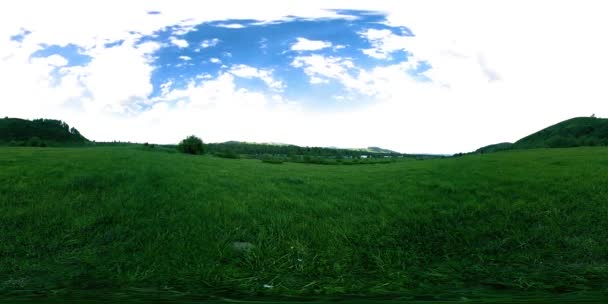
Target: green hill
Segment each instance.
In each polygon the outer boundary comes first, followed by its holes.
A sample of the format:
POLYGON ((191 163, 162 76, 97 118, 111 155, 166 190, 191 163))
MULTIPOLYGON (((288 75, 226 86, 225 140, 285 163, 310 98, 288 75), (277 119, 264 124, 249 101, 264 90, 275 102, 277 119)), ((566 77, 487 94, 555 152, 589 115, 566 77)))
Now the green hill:
POLYGON ((394 154, 400 154, 399 152, 393 151, 391 150, 378 147, 367 147, 369 148, 357 149, 353 149, 353 150, 371 153, 375 153, 394 154))
POLYGON ((577 117, 559 123, 546 128, 523 138, 514 143, 508 143, 508 142, 490 145, 477 149, 475 153, 485 153, 516 149, 547 148, 561 148, 587 146, 604 146, 608 145, 608 119, 592 117, 577 117))
POLYGON ((15 118, 5 118, 0 120, 0 144, 6 145, 29 146, 53 146, 80 145, 89 141, 80 134, 78 130, 70 126, 66 123, 60 120, 44 119, 27 120, 15 118))
POLYGON ((474 151, 477 153, 487 153, 500 151, 509 150, 513 148, 513 143, 505 142, 501 143, 485 146, 474 151))
POLYGON ((592 117, 577 117, 559 123, 532 134, 521 139, 515 143, 513 148, 517 149, 534 148, 558 148, 584 146, 601 146, 608 145, 608 119, 604 119, 592 117))

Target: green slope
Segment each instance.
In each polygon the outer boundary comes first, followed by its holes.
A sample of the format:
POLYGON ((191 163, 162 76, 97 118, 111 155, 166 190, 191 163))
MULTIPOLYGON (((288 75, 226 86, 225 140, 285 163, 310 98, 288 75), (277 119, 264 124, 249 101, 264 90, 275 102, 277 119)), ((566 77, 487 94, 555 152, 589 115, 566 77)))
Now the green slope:
POLYGON ((555 295, 563 293, 605 292, 608 281, 608 189, 608 148, 538 149, 422 161, 407 160, 380 166, 328 166, 286 163, 278 166, 254 160, 237 160, 143 151, 134 147, 66 149, 0 148, 0 294, 66 293, 77 289, 100 290, 103 297, 113 290, 177 296, 181 292, 249 298, 264 296, 304 295, 310 297, 333 295, 366 295, 403 296, 428 295, 426 299, 472 299, 526 293, 555 295))
POLYGON ((70 128, 68 124, 59 120, 45 119, 28 120, 13 118, 0 119, 0 144, 23 145, 77 145, 85 143, 89 141, 74 128, 70 128))
POLYGON ((515 149, 536 148, 562 148, 567 147, 608 145, 608 119, 604 119, 592 117, 577 117, 561 122, 518 140, 514 145, 515 149))
POLYGON ((475 153, 485 153, 516 149, 547 148, 561 148, 587 146, 604 146, 608 145, 608 119, 592 117, 577 117, 559 123, 546 128, 523 138, 514 143, 508 143, 508 142, 490 145, 477 149, 475 153))
POLYGON ((509 150, 513 148, 513 144, 508 142, 504 142, 504 143, 493 144, 491 145, 485 146, 476 150, 475 152, 478 153, 488 153, 509 150))

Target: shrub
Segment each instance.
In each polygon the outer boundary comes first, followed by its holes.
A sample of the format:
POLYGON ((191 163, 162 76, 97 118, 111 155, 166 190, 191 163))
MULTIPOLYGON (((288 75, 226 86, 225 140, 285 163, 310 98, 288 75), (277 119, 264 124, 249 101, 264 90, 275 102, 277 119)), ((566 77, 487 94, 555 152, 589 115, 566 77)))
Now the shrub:
POLYGON ((190 154, 203 154, 204 150, 203 141, 199 138, 193 135, 192 135, 183 140, 179 143, 177 147, 180 152, 190 154))
POLYGON ((42 141, 39 137, 33 136, 35 137, 31 137, 27 142, 27 146, 36 147, 42 146, 43 142, 42 141))
POLYGON ((222 152, 215 152, 214 155, 218 157, 224 158, 235 159, 239 159, 240 157, 239 155, 231 151, 226 151, 222 152))
POLYGON ((262 157, 262 162, 266 163, 275 164, 282 164, 284 161, 284 159, 276 157, 274 157, 270 155, 267 154, 262 157))
POLYGON ((284 161, 282 159, 272 158, 265 158, 261 161, 265 163, 276 164, 282 164, 284 161))

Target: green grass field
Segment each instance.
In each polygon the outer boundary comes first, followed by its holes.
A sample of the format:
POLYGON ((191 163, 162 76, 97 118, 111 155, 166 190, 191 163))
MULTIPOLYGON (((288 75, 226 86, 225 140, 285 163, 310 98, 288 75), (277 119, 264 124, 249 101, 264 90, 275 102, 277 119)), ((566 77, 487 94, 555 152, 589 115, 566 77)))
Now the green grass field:
POLYGON ((513 151, 424 161, 409 160, 366 166, 329 166, 291 163, 269 164, 256 160, 238 160, 147 151, 131 147, 96 147, 92 148, 0 148, 0 295, 65 293, 87 290, 121 290, 243 297, 328 297, 337 296, 449 298, 455 299, 524 293, 551 295, 579 293, 608 294, 608 147, 513 151))

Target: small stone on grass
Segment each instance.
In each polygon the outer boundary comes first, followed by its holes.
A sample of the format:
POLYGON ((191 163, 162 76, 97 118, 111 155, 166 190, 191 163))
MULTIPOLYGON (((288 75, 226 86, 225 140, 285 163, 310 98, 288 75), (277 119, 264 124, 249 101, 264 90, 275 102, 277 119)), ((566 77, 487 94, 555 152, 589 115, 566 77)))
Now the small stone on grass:
POLYGON ((255 248, 255 245, 251 244, 253 243, 245 242, 233 242, 232 244, 232 248, 237 251, 246 252, 248 252, 255 248))

